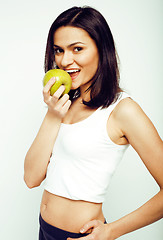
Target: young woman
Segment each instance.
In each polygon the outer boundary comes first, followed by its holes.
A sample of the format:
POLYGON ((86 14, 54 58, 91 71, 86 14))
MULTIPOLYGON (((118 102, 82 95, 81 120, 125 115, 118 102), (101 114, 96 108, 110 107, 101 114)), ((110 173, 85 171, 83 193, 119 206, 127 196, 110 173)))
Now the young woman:
POLYGON ((108 25, 102 15, 96 10, 89 7, 74 7, 64 12, 55 20, 50 29, 47 44, 45 60, 45 71, 54 68, 59 68, 68 72, 72 79, 72 87, 70 93, 62 96, 65 86, 61 86, 51 97, 50 90, 55 81, 55 77, 51 79, 43 89, 44 100, 48 107, 47 112, 39 131, 25 158, 25 167, 24 178, 27 186, 31 188, 39 186, 46 177, 45 188, 42 199, 40 214, 40 231, 39 240, 66 239, 75 239, 82 238, 86 240, 113 240, 123 235, 159 220, 163 215, 163 143, 151 122, 136 102, 119 88, 119 73, 116 52, 113 38, 108 25), (102 205, 111 177, 129 144, 134 148, 160 187, 160 192, 138 209, 113 223, 106 223, 102 210, 102 205))

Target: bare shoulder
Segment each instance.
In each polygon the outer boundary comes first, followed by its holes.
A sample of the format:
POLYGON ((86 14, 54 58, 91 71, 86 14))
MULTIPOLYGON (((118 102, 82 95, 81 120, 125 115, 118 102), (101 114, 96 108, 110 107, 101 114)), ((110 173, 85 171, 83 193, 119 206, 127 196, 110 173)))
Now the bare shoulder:
POLYGON ((126 98, 121 100, 117 105, 114 111, 114 115, 115 114, 118 116, 129 114, 130 115, 131 113, 142 112, 143 112, 143 111, 139 104, 132 99, 133 98, 127 97, 126 98))
POLYGON ((113 112, 114 117, 118 122, 120 121, 121 123, 125 122, 126 124, 130 122, 131 120, 134 124, 134 122, 140 120, 140 118, 145 121, 150 121, 149 119, 143 110, 140 106, 139 104, 129 97, 127 97, 119 102, 115 108, 113 112))
POLYGON ((126 98, 122 100, 121 100, 118 104, 113 112, 114 118, 119 127, 123 133, 130 142, 131 143, 133 143, 133 139, 137 139, 138 135, 139 136, 139 140, 144 136, 152 137, 152 136, 157 134, 157 132, 152 122, 137 102, 136 102, 130 98, 126 98))

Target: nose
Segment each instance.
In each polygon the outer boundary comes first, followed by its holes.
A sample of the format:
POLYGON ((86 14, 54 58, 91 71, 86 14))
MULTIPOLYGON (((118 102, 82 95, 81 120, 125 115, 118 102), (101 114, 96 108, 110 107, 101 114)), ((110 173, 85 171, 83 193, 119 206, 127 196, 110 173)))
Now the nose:
POLYGON ((70 52, 65 51, 62 56, 61 63, 62 67, 64 68, 72 64, 74 60, 73 59, 73 54, 70 52))

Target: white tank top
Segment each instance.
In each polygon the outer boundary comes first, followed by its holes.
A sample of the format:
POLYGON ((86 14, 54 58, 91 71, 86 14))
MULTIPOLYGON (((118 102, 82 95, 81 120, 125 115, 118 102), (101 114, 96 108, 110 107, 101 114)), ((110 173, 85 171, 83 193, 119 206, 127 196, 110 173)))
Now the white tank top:
POLYGON ((117 104, 124 98, 129 97, 126 93, 122 93, 120 98, 114 103, 107 108, 103 109, 100 107, 91 115, 84 120, 73 124, 64 124, 62 123, 55 143, 49 165, 48 164, 47 174, 45 182, 45 190, 56 195, 75 200, 83 200, 98 203, 104 202, 108 187, 112 176, 126 149, 127 149, 128 145, 116 145, 109 137, 107 131, 107 121, 111 113, 117 104))

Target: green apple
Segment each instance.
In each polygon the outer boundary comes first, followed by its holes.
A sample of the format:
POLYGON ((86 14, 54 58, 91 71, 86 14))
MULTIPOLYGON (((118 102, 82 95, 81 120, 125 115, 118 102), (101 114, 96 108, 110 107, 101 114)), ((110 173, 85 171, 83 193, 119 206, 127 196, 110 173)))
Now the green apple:
POLYGON ((52 69, 48 71, 47 71, 43 79, 43 86, 45 86, 49 80, 53 77, 57 78, 56 79, 55 83, 52 86, 50 90, 50 94, 53 95, 60 86, 63 85, 65 86, 65 90, 62 95, 63 95, 69 92, 71 88, 72 81, 70 75, 65 71, 61 69, 52 69))

